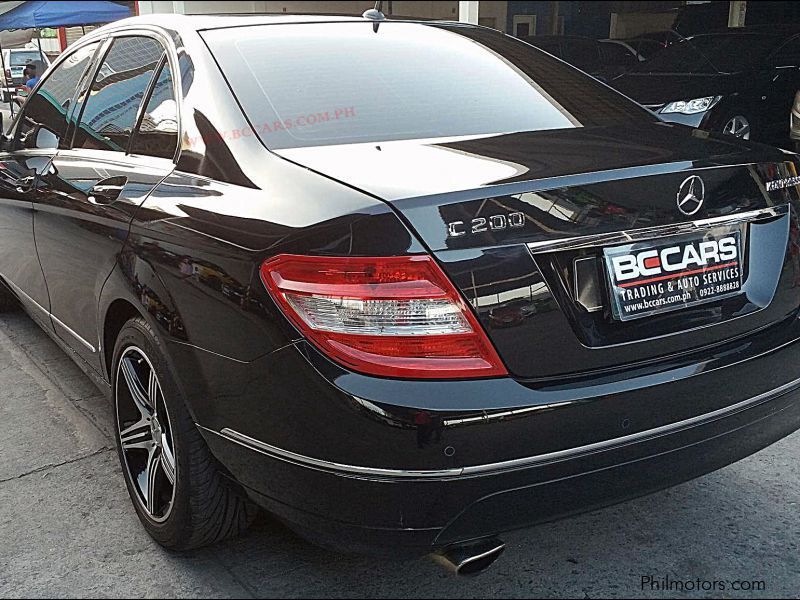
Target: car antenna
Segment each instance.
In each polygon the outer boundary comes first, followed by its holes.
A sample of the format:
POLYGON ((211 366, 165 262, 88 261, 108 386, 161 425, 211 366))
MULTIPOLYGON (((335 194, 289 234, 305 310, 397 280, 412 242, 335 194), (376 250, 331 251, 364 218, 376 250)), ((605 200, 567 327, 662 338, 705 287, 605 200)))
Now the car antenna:
POLYGON ((375 4, 374 8, 366 10, 362 14, 362 18, 369 20, 374 21, 373 26, 373 30, 377 34, 380 22, 387 19, 382 11, 383 0, 377 0, 375 4))

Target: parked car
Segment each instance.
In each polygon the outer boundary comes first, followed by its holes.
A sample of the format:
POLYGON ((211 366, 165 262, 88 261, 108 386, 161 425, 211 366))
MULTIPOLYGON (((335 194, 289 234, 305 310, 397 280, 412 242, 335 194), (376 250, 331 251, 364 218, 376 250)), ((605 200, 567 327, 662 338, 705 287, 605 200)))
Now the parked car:
POLYGON ((622 40, 638 54, 642 61, 647 60, 651 58, 660 51, 668 46, 673 42, 661 41, 643 36, 622 40))
MULTIPOLYGON (((22 48, 17 49, 3 49, 3 58, 5 66, 5 75, 7 84, 12 85, 23 85, 25 82, 23 78, 23 73, 25 66, 31 63, 36 64, 38 68, 43 64, 45 69, 49 66, 50 61, 46 54, 40 53, 38 49, 22 48)), ((43 69, 39 68, 39 74, 43 73, 43 69)))
POLYGON ((331 548, 404 554, 438 553, 463 573, 481 571, 503 551, 500 534, 646 494, 709 472, 756 452, 800 427, 800 293, 797 254, 787 251, 800 211, 794 156, 763 145, 668 124, 607 86, 523 42, 491 29, 463 24, 332 17, 147 15, 110 24, 87 34, 63 53, 22 107, 0 149, 0 267, 4 305, 17 301, 111 398, 122 475, 137 515, 150 535, 165 547, 180 550, 214 542, 245 529, 260 505, 310 539, 331 548))
POLYGON ((629 44, 615 40, 599 40, 578 36, 552 35, 554 36, 532 36, 525 38, 527 42, 604 81, 626 72, 642 59, 629 44))
MULTIPOLYGON (((685 39, 685 36, 672 29, 668 29, 641 33, 627 42, 632 40, 653 42, 658 45, 662 49, 669 46, 674 43, 685 39)), ((648 47, 653 48, 650 44, 648 47)))
POLYGON ((24 48, 2 49, 3 64, 5 65, 5 83, 3 95, 3 101, 8 102, 13 91, 16 87, 24 85, 26 81, 23 74, 26 65, 33 63, 37 68, 37 72, 40 77, 50 64, 50 60, 44 53, 40 53, 38 49, 24 48))
POLYGON ((615 88, 654 111, 664 120, 688 125, 710 131, 717 131, 743 138, 785 145, 788 136, 786 116, 789 112, 795 92, 800 85, 800 35, 795 33, 738 31, 696 35, 671 45, 646 62, 609 82, 615 88))

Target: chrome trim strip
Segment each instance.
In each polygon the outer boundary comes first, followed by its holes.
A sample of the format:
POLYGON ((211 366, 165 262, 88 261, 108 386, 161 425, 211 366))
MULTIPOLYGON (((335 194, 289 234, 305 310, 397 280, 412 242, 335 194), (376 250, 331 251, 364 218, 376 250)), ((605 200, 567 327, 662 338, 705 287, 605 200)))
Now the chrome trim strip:
POLYGON ((78 341, 87 348, 90 352, 94 353, 96 352, 96 348, 54 315, 51 312, 50 315, 51 319, 69 333, 72 337, 78 341))
POLYGON ((306 456, 276 447, 228 428, 218 432, 199 426, 205 430, 211 432, 252 450, 286 461, 351 476, 367 476, 408 479, 444 479, 483 475, 565 460, 583 455, 625 446, 685 430, 737 413, 800 388, 800 378, 779 387, 721 409, 648 430, 612 439, 563 450, 499 462, 448 469, 436 470, 409 470, 376 468, 342 464, 306 456))
POLYGON ((10 286, 17 295, 22 296, 30 303, 33 305, 59 325, 78 341, 93 353, 97 352, 94 346, 93 346, 49 311, 43 307, 20 288, 6 277, 3 275, 3 280, 10 286))
POLYGON ((789 205, 785 204, 738 214, 686 222, 682 223, 623 231, 572 237, 528 243, 527 246, 532 254, 560 250, 571 250, 615 244, 630 243, 668 236, 690 233, 715 226, 741 223, 754 221, 759 219, 783 216, 789 213, 789 205))
POLYGON ((395 478, 399 477, 406 478, 420 478, 453 477, 461 474, 464 469, 460 468, 437 470, 406 470, 375 468, 342 464, 306 456, 282 449, 260 441, 228 428, 223 428, 219 435, 251 449, 271 456, 275 458, 284 459, 294 463, 299 463, 307 466, 346 473, 352 475, 366 475, 395 478))

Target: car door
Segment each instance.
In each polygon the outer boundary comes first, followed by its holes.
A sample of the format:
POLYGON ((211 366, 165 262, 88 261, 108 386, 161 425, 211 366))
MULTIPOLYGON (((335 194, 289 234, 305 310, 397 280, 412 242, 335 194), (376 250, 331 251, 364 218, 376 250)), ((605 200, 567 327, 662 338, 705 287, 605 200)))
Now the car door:
POLYGON ((34 238, 33 207, 38 198, 40 179, 50 168, 59 147, 65 147, 68 127, 68 118, 81 83, 87 74, 101 42, 90 42, 70 51, 48 75, 35 94, 28 99, 11 128, 9 137, 3 140, 3 148, 0 152, 0 274, 29 310, 32 316, 49 329, 51 325, 49 314, 50 304, 45 280, 37 255, 34 238))
POLYGON ((99 293, 115 265, 135 211, 156 185, 173 170, 178 138, 176 94, 167 42, 151 33, 136 35, 126 33, 109 38, 95 72, 79 95, 74 113, 73 138, 71 148, 59 150, 42 182, 39 199, 35 206, 34 221, 38 254, 48 286, 53 323, 56 333, 94 368, 101 370, 99 329, 97 310, 99 293))

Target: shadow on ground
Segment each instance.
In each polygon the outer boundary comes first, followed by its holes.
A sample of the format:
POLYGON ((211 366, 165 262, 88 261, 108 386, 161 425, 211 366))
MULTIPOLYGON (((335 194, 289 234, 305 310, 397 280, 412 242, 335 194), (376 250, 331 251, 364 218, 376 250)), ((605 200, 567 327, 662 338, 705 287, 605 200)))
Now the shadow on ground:
POLYGON ((429 560, 404 561, 332 554, 307 543, 268 516, 262 514, 246 536, 184 555, 169 554, 153 543, 135 520, 112 447, 110 407, 82 372, 21 311, 0 315, 0 578, 0 596, 225 597, 619 597, 675 597, 681 589, 662 590, 641 582, 643 577, 685 582, 686 596, 727 597, 796 597, 800 588, 800 510, 800 435, 796 434, 739 463, 673 489, 590 514, 506 535, 507 552, 490 571, 475 579, 454 579, 429 560), (762 581, 764 589, 733 590, 733 582, 762 581))

